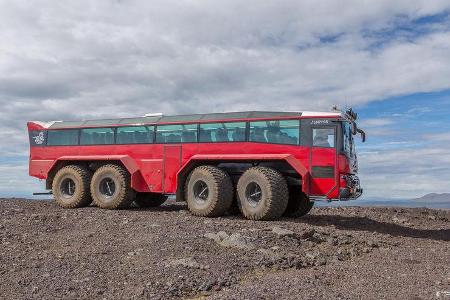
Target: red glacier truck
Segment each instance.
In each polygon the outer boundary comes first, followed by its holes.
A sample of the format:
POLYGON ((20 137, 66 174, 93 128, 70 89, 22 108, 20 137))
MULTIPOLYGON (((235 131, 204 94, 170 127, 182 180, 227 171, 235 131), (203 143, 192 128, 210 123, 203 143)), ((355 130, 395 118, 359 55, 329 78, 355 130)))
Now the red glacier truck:
POLYGON ((51 191, 57 204, 68 209, 87 206, 92 202, 100 208, 111 209, 127 208, 133 202, 142 207, 160 206, 170 195, 176 195, 177 201, 186 201, 189 209, 194 215, 212 217, 222 215, 237 206, 244 217, 255 220, 269 220, 283 216, 298 217, 308 213, 316 200, 346 200, 358 198, 362 193, 357 175, 358 168, 354 137, 359 134, 365 141, 365 134, 356 124, 357 115, 351 109, 345 112, 262 112, 256 111, 168 116, 157 114, 134 118, 109 119, 80 121, 28 122, 30 145, 29 175, 46 180, 46 189, 51 191))

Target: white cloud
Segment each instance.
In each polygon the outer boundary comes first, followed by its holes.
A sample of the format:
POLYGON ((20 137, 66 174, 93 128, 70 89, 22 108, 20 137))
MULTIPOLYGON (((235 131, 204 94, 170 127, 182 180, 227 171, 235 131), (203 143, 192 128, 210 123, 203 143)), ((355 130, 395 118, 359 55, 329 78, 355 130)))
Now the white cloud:
POLYGON ((28 164, 21 162, 15 162, 17 163, 0 164, 0 197, 13 196, 20 197, 24 197, 31 198, 33 192, 40 192, 44 191, 45 187, 45 183, 33 178, 28 176, 28 164))
POLYGON ((450 165, 450 149, 440 148, 424 147, 426 148, 406 148, 384 149, 361 152, 359 155, 360 169, 366 196, 372 198, 412 198, 433 192, 450 192, 450 185, 448 184, 450 176, 450 169, 446 166, 450 165))
POLYGON ((445 132, 445 133, 432 134, 428 134, 423 137, 424 139, 437 142, 450 142, 450 134, 449 132, 445 132))
POLYGON ((388 36, 382 34, 419 18, 448 11, 450 7, 449 1, 326 1, 208 1, 44 1, 0 1, 0 129, 0 140, 9 140, 0 149, 0 157, 27 157, 27 139, 25 124, 27 120, 52 120, 141 115, 151 112, 178 113, 241 110, 311 110, 328 109, 333 105, 358 105, 396 95, 450 89, 450 28, 448 20, 427 26, 426 34, 410 37, 403 34, 388 36))

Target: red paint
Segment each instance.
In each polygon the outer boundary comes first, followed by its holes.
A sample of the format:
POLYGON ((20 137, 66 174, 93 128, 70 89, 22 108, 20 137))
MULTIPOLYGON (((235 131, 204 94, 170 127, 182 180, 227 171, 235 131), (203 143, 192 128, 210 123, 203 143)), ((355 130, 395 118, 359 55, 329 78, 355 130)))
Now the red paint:
MULTIPOLYGON (((348 160, 345 155, 338 155, 335 148, 318 148, 305 146, 247 142, 229 142, 225 143, 196 143, 174 144, 142 144, 120 145, 62 146, 30 147, 29 175, 45 180, 49 173, 58 161, 94 161, 103 160, 120 161, 130 171, 132 188, 140 192, 147 192, 176 193, 178 175, 191 161, 219 161, 284 160, 301 175, 303 191, 308 195, 325 197, 329 199, 339 199, 339 188, 345 187, 345 180, 341 180, 341 174, 349 173, 349 167, 348 160), (334 178, 312 178, 310 169, 314 166, 330 166, 334 168, 334 178)), ((43 126, 29 121, 27 130, 43 130, 43 126)), ((302 119, 302 117, 294 118, 275 118, 278 119, 302 119)), ((225 121, 247 121, 241 119, 225 121)), ((320 118, 320 116, 315 116, 310 118, 320 118)), ((221 122, 219 119, 213 122, 221 122)))

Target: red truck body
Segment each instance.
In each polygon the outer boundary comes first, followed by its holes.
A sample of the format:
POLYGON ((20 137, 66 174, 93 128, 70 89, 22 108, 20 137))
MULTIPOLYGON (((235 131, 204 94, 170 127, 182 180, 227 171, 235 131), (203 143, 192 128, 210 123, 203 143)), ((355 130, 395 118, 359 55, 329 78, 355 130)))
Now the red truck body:
POLYGON ((29 171, 30 175, 47 181, 47 189, 51 188, 52 178, 61 167, 76 162, 91 164, 110 162, 118 162, 126 168, 131 176, 131 187, 137 192, 148 192, 170 194, 176 194, 183 201, 182 191, 187 174, 196 166, 207 163, 231 165, 230 167, 260 164, 273 164, 300 186, 304 193, 312 199, 343 200, 358 198, 362 193, 357 176, 356 154, 354 148, 353 134, 346 134, 346 126, 350 127, 354 120, 343 112, 323 113, 302 112, 286 113, 244 112, 207 115, 176 116, 174 117, 154 116, 131 119, 103 120, 75 122, 27 122, 30 136, 30 152, 29 171), (245 139, 238 141, 208 141, 201 141, 202 125, 213 124, 245 124, 245 139), (264 132, 260 141, 253 137, 258 129, 255 124, 283 124, 283 120, 290 120, 290 124, 298 124, 298 136, 294 133, 296 126, 287 129, 293 137, 287 143, 270 141, 270 128, 264 132), (117 143, 118 130, 122 127, 130 128, 134 126, 152 126, 151 137, 148 143, 117 143), (159 129, 167 125, 179 125, 192 127, 192 136, 191 140, 170 140, 170 135, 162 142, 158 140, 159 129), (87 129, 108 128, 110 141, 100 144, 80 144, 80 131, 87 129), (78 141, 67 145, 55 145, 47 140, 59 130, 74 130, 71 134, 78 134, 78 141), (314 136, 320 130, 327 130, 329 143, 326 147, 314 144, 314 136))

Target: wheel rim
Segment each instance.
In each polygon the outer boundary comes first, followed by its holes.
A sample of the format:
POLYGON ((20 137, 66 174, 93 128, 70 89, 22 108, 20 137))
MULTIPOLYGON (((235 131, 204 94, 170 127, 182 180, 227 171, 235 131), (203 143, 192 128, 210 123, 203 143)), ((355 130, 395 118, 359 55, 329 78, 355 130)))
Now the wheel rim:
POLYGON ((102 196, 107 199, 112 198, 115 193, 116 189, 116 185, 113 179, 112 179, 108 177, 103 179, 102 179, 99 184, 99 191, 102 196))
POLYGON ((194 184, 193 189, 194 197, 196 201, 202 203, 206 202, 209 196, 209 189, 207 184, 203 180, 199 180, 194 184))
POLYGON ((70 178, 65 178, 61 183, 60 187, 60 191, 63 198, 71 198, 75 194, 76 186, 75 181, 70 178))
POLYGON ((262 192, 261 188, 258 183, 254 182, 252 182, 248 184, 246 188, 245 195, 247 201, 252 207, 256 207, 261 201, 262 197, 262 192))

